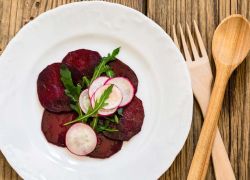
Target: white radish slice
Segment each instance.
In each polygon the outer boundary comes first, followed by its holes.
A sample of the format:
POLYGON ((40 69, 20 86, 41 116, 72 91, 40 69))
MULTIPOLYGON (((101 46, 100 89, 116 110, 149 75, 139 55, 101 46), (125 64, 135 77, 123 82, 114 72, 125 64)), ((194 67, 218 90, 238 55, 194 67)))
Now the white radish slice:
POLYGON ((69 129, 66 134, 66 145, 69 151, 76 155, 82 156, 91 153, 95 148, 97 144, 97 137, 95 133, 91 127, 85 124, 81 123, 77 123, 72 126, 69 129))
MULTIPOLYGON (((120 90, 114 85, 113 86, 112 91, 109 96, 107 100, 104 102, 108 104, 104 106, 103 109, 110 110, 108 109, 113 109, 118 107, 122 101, 122 94, 120 90)), ((95 102, 99 100, 103 94, 106 89, 110 86, 112 85, 105 85, 96 90, 95 95, 94 93, 94 98, 95 102)))
POLYGON ((94 93, 95 93, 97 89, 104 85, 104 83, 110 78, 106 76, 102 76, 100 77, 99 77, 93 81, 89 88, 89 97, 92 97, 94 93))
MULTIPOLYGON (((105 109, 101 109, 98 111, 98 115, 103 116, 107 116, 111 115, 115 113, 117 109, 117 107, 113 109, 107 109, 109 110, 105 109)), ((91 104, 94 109, 95 103, 95 94, 94 94, 91 99, 91 104)))
POLYGON ((88 110, 91 105, 89 96, 88 89, 86 89, 83 91, 82 92, 79 97, 79 104, 83 112, 86 114, 88 110))
POLYGON ((117 108, 113 108, 115 109, 101 109, 98 111, 98 115, 103 116, 109 116, 113 114, 117 111, 117 108))
POLYGON ((121 77, 114 77, 116 78, 112 78, 108 80, 106 80, 108 81, 104 84, 107 85, 113 84, 118 87, 122 94, 123 99, 122 100, 122 101, 119 106, 119 107, 123 107, 127 105, 129 103, 130 103, 133 98, 135 93, 135 89, 132 84, 127 78, 121 77))
POLYGON ((95 105, 95 95, 94 93, 90 99, 91 105, 93 109, 95 105))

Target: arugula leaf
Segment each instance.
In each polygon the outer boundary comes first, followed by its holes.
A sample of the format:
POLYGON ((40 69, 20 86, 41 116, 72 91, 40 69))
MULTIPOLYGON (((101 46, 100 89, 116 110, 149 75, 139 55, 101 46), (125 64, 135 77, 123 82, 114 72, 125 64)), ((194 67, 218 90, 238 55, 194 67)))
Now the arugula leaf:
POLYGON ((117 115, 115 115, 114 118, 116 124, 119 124, 119 119, 117 115))
POLYGON ((109 121, 114 123, 119 124, 119 120, 120 121, 117 115, 116 114, 112 117, 114 118, 105 117, 105 119, 109 121))
POLYGON ((80 107, 79 103, 75 104, 70 104, 71 109, 72 109, 77 112, 80 117, 82 115, 82 111, 80 107))
POLYGON ((113 128, 105 128, 104 131, 111 132, 118 132, 120 130, 113 128))
POLYGON ((87 122, 87 120, 89 117, 93 117, 93 116, 97 115, 98 111, 103 108, 103 107, 107 105, 106 101, 111 93, 112 91, 113 85, 112 85, 108 87, 101 96, 100 99, 95 102, 95 107, 93 108, 89 108, 88 112, 84 115, 83 115, 72 121, 70 121, 64 124, 64 125, 68 125, 76 122, 82 121, 87 122))
POLYGON ((78 84, 75 86, 73 82, 71 73, 69 69, 68 69, 66 65, 62 65, 60 69, 61 80, 65 88, 65 94, 74 102, 78 102, 78 99, 80 95, 81 91, 82 88, 80 84, 78 84))
POLYGON ((106 120, 104 124, 104 127, 107 128, 109 126, 110 122, 109 120, 106 120))
POLYGON ((114 71, 110 69, 110 70, 107 71, 106 74, 108 77, 113 78, 115 75, 114 71))
POLYGON ((71 102, 70 106, 72 110, 76 111, 79 115, 80 116, 82 116, 82 111, 79 104, 78 100, 82 89, 82 86, 79 84, 78 84, 75 86, 73 82, 71 73, 69 69, 68 69, 66 65, 62 65, 60 69, 60 72, 61 80, 65 88, 65 94, 70 98, 71 102))
POLYGON ((118 115, 123 116, 123 108, 119 108, 117 111, 118 115))
POLYGON ((105 132, 103 131, 112 132, 117 132, 118 130, 119 129, 111 128, 110 129, 109 125, 111 121, 112 120, 106 119, 104 124, 98 124, 96 128, 97 132, 105 132))
POLYGON ((92 122, 90 124, 93 129, 96 129, 97 123, 98 125, 98 119, 99 121, 98 117, 94 117, 92 122))
POLYGON ((120 131, 118 129, 105 127, 103 126, 99 126, 98 128, 97 126, 97 131, 100 132, 105 132, 103 131, 111 132, 115 132, 120 131))
POLYGON ((93 76, 90 82, 90 84, 98 77, 103 73, 106 73, 111 70, 110 66, 109 66, 106 64, 116 59, 116 57, 118 54, 120 50, 120 46, 119 48, 114 49, 112 53, 110 55, 110 53, 105 57, 102 58, 100 63, 99 64, 95 69, 93 76))
POLYGON ((82 79, 83 85, 86 85, 88 88, 90 84, 90 80, 85 76, 83 76, 82 79))

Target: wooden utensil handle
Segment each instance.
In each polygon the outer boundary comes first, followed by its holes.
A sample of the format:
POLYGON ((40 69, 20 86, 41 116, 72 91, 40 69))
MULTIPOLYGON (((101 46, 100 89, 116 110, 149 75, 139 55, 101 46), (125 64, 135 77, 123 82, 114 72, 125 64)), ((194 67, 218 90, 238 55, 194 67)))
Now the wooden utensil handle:
POLYGON ((191 165, 188 176, 187 180, 201 180, 205 176, 207 169, 206 161, 208 160, 211 154, 212 144, 214 139, 214 135, 217 125, 223 101, 224 93, 225 93, 226 85, 230 76, 230 69, 225 68, 225 70, 224 71, 222 67, 221 70, 217 72, 215 82, 211 96, 206 116, 199 139, 195 152, 191 165))
MULTIPOLYGON (((205 161, 204 168, 206 170, 208 169, 209 164, 210 156, 207 156, 205 161)), ((203 171, 201 178, 201 179, 205 179, 206 177, 207 172, 208 171, 203 171)), ((213 147, 213 144, 212 142, 209 146, 209 150, 210 152, 213 147)), ((220 171, 220 168, 215 169, 214 167, 214 171, 220 171)), ((215 132, 212 137, 213 139, 215 135, 215 132)), ((218 180, 220 179, 215 179, 218 180)))
POLYGON ((236 180, 231 164, 228 157, 227 152, 224 145, 218 128, 217 128, 215 137, 212 150, 212 155, 213 163, 215 171, 215 174, 216 180, 236 180))
MULTIPOLYGON (((214 142, 212 145, 212 156, 213 164, 216 180, 236 180, 234 173, 226 150, 220 133, 218 127, 216 129, 214 142)), ((199 104, 204 118, 205 118, 207 109, 208 109, 208 105, 209 101, 201 101, 200 104, 199 104)), ((209 165, 210 156, 208 156, 208 158, 206 160, 205 166, 207 166, 209 165)), ((203 174, 204 178, 206 177, 206 173, 203 174)), ((209 100, 210 98, 211 97, 206 98, 209 100)), ((207 167, 205 167, 206 170, 207 167)))
MULTIPOLYGON (((219 131, 218 126, 213 136, 214 140, 214 142, 210 144, 209 149, 210 152, 212 148, 212 156, 213 164, 216 180, 236 180, 233 169, 229 160, 228 155, 226 150, 222 139, 219 131)), ((204 169, 207 169, 209 164, 210 156, 207 156, 206 161, 204 165, 204 169)), ((205 179, 206 177, 206 171, 203 171, 202 178, 200 179, 205 179)))

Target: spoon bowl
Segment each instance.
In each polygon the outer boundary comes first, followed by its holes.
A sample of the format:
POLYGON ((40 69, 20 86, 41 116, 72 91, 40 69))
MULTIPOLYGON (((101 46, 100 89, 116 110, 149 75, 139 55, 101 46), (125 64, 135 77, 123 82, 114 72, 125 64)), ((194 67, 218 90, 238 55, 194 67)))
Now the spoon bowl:
POLYGON ((250 47, 250 24, 246 18, 240 15, 232 15, 222 21, 215 31, 212 43, 212 53, 217 67, 218 63, 223 64, 231 67, 233 71, 244 59, 249 51, 250 47))

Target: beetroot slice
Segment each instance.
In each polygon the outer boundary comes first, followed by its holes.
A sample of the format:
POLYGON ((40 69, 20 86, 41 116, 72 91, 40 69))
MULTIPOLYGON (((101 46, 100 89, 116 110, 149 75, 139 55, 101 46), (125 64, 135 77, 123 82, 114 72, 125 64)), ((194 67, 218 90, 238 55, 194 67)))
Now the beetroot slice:
POLYGON ((104 135, 100 133, 98 134, 97 135, 97 145, 96 147, 88 156, 95 158, 100 158, 102 159, 107 158, 118 152, 121 148, 123 143, 123 141, 115 140, 110 139, 104 136, 104 135))
POLYGON ((85 49, 80 49, 78 50, 72 51, 67 54, 64 58, 62 62, 68 66, 72 73, 73 79, 77 82, 83 77, 81 76, 86 76, 89 78, 91 78, 93 74, 95 68, 98 64, 101 58, 100 54, 98 52, 85 49))
POLYGON ((116 77, 120 76, 123 77, 128 78, 131 82, 135 89, 135 93, 137 91, 138 83, 138 79, 135 73, 130 67, 119 60, 118 59, 109 63, 110 67, 112 68, 114 72, 116 77))
POLYGON ((42 106, 46 109, 53 112, 71 111, 70 105, 70 101, 69 97, 65 95, 64 88, 60 78, 60 71, 61 63, 55 63, 48 66, 39 74, 37 82, 37 90, 39 99, 42 106))
POLYGON ((68 113, 53 113, 46 110, 45 110, 43 114, 41 128, 48 142, 49 142, 55 145, 63 147, 66 147, 65 142, 65 138, 67 130, 71 127, 70 125, 66 126, 63 125, 63 124, 76 118, 77 116, 77 114, 72 112, 68 113))
POLYGON ((104 132, 104 135, 112 139, 118 140, 127 141, 130 139, 139 132, 140 132, 143 122, 144 118, 144 110, 143 105, 141 100, 135 96, 131 102, 130 104, 123 108, 123 115, 120 119, 120 120, 119 124, 113 124, 113 128, 119 129, 118 130, 118 132, 104 132))

